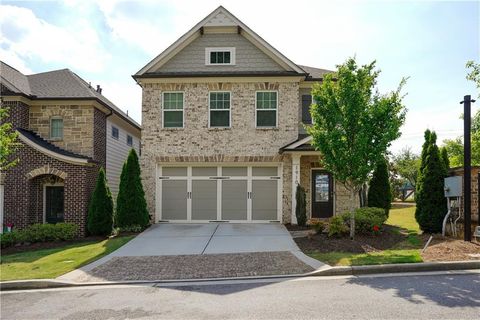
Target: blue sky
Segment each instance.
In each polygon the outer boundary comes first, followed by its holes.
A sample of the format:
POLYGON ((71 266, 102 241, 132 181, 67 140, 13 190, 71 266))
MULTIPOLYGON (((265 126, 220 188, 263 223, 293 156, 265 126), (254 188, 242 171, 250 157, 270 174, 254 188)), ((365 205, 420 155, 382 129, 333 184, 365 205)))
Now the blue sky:
POLYGON ((26 74, 64 68, 69 68, 94 85, 102 85, 104 94, 135 119, 141 122, 141 90, 131 77, 138 70, 219 5, 223 5, 262 37, 296 63, 323 68, 332 69, 354 54, 361 64, 377 59, 377 65, 382 71, 379 81, 380 92, 395 90, 402 77, 410 77, 404 89, 408 112, 401 138, 394 143, 391 149, 394 153, 407 145, 417 152, 421 149, 423 131, 427 128, 436 130, 440 140, 461 135, 463 126, 460 116, 463 107, 458 103, 465 94, 478 95, 475 85, 465 79, 467 60, 480 61, 480 2, 374 1, 253 1, 249 0, 237 1, 121 1, 117 0, 9 1, 2 0, 0 11, 0 58, 26 74))

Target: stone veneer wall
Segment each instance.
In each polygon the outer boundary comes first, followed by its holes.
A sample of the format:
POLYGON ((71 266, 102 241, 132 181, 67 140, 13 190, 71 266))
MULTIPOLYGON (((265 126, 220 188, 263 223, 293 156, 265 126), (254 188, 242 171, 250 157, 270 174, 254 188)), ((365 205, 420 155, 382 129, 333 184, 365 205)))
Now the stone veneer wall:
POLYGON ((148 207, 152 217, 155 211, 155 165, 164 162, 216 162, 220 163, 237 162, 276 162, 284 164, 284 178, 283 213, 285 222, 290 222, 291 177, 286 177, 291 175, 291 162, 288 156, 278 155, 279 148, 295 140, 298 135, 298 83, 275 82, 277 83, 215 83, 173 84, 143 84, 142 118, 142 152, 141 159, 143 184, 145 189, 148 207), (272 129, 255 129, 255 95, 256 90, 278 90, 278 128, 272 129), (208 99, 209 91, 231 91, 231 128, 226 129, 208 128, 208 99), (184 128, 178 129, 162 129, 161 99, 163 91, 183 91, 185 100, 184 111, 184 128))
POLYGON ((29 128, 37 133, 43 138, 49 141, 59 147, 76 153, 94 158, 94 106, 72 105, 42 105, 40 106, 31 106, 30 111, 29 120, 30 124, 29 128), (61 116, 64 123, 63 140, 50 140, 50 119, 55 116, 61 116))
MULTIPOLYGON (((311 218, 311 169, 314 168, 321 168, 318 158, 318 156, 302 156, 300 160, 300 183, 306 192, 306 197, 307 217, 311 218)), ((334 194, 335 203, 334 206, 334 214, 337 215, 345 212, 349 210, 350 196, 350 192, 346 189, 344 185, 334 180, 334 187, 335 185, 334 194)), ((359 199, 357 194, 355 198, 357 208, 359 205, 359 199)))

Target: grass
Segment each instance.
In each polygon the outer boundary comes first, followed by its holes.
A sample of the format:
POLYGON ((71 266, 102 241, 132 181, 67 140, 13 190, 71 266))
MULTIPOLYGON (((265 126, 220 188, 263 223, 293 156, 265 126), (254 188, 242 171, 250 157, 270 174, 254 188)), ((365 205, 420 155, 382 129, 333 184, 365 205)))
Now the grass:
POLYGON ((422 262, 422 259, 418 250, 386 250, 378 252, 356 254, 347 252, 314 253, 307 254, 313 258, 331 265, 341 266, 360 265, 392 264, 393 263, 409 263, 422 262))
POLYGON ((421 239, 417 236, 422 233, 415 219, 415 206, 409 206, 407 207, 395 208, 390 210, 389 217, 386 223, 387 224, 399 227, 402 231, 408 234, 406 241, 391 249, 377 252, 367 253, 335 252, 323 253, 306 253, 311 257, 331 265, 343 266, 354 265, 370 265, 381 264, 404 263, 414 263, 423 261, 419 250, 422 246, 421 239))
POLYGON ((123 236, 95 242, 83 242, 74 244, 70 244, 60 248, 44 249, 5 255, 1 257, 0 272, 0 281, 25 279, 54 278, 94 261, 116 250, 131 240, 134 236, 123 236))

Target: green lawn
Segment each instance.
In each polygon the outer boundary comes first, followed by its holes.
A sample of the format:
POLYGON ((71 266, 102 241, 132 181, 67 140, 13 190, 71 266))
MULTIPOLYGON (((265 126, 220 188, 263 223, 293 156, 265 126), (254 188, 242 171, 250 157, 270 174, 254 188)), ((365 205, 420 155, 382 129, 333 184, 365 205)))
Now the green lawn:
POLYGON ((95 242, 83 242, 68 245, 58 248, 29 251, 1 256, 0 273, 0 281, 26 279, 51 278, 55 278, 100 258, 114 251, 132 239, 134 236, 123 236, 95 242))
POLYGON ((367 265, 380 264, 403 263, 408 263, 423 262, 419 250, 422 246, 421 240, 418 236, 421 232, 415 218, 415 206, 410 206, 406 207, 390 209, 389 218, 386 223, 403 229, 398 232, 405 232, 408 236, 405 242, 401 243, 393 249, 370 253, 362 253, 362 254, 346 252, 312 253, 306 253, 311 257, 331 265, 367 265))
POLYGON ((347 266, 352 265, 370 265, 381 264, 404 263, 422 262, 422 259, 419 253, 419 250, 384 250, 384 251, 369 253, 355 254, 347 252, 314 253, 307 254, 311 257, 331 265, 347 266))

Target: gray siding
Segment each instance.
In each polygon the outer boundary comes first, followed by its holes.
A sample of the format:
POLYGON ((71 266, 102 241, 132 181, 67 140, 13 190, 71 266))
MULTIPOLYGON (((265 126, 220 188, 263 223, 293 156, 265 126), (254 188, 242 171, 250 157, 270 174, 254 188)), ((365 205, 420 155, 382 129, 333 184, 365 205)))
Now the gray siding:
POLYGON ((121 120, 113 121, 109 117, 107 120, 107 135, 106 174, 109 187, 114 199, 116 199, 118 191, 121 171, 124 163, 125 162, 132 147, 136 150, 137 154, 139 154, 139 148, 140 144, 139 137, 132 132, 127 132, 125 127, 121 127, 121 120), (118 140, 112 137, 112 125, 119 129, 119 136, 118 140), (127 133, 133 137, 133 146, 127 145, 127 133))
POLYGON ((238 71, 286 71, 278 64, 241 35, 237 34, 204 34, 195 40, 157 70, 159 72, 185 72, 194 71, 201 72, 216 71, 225 71, 229 72, 238 71), (236 47, 236 64, 231 66, 209 66, 205 65, 205 47, 236 47))

